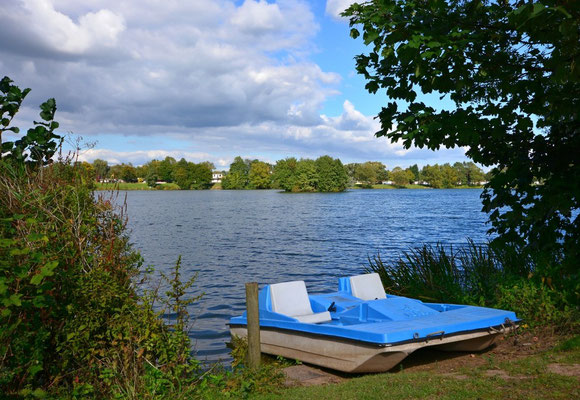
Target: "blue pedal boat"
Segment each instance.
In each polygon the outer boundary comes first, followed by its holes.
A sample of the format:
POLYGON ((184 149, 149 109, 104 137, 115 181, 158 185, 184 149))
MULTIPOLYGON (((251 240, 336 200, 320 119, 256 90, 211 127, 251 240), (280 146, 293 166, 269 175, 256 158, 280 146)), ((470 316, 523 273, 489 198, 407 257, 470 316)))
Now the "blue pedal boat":
MULTIPOLYGON (((308 295, 304 281, 294 281, 267 285, 259 291, 260 340, 262 352, 285 357, 328 368, 351 373, 388 371, 417 349, 430 346, 447 351, 481 351, 493 344, 497 338, 515 328, 519 321, 514 312, 474 306, 433 303, 425 303, 415 299, 386 294, 378 274, 366 274, 351 277, 339 278, 339 291, 325 294, 308 295)), ((247 319, 245 313, 241 316, 231 318, 229 323, 231 336, 247 337, 247 319)))

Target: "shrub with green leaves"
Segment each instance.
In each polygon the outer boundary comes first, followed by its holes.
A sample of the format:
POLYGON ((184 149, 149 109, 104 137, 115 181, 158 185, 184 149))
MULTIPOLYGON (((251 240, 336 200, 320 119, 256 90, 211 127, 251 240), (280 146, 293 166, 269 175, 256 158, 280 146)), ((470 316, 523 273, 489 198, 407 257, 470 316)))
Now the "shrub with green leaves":
MULTIPOLYGON (((136 286, 141 273, 142 258, 130 246, 125 229, 124 209, 116 207, 111 199, 95 195, 87 185, 86 172, 80 165, 64 160, 51 162, 61 137, 53 132, 59 125, 53 120, 56 107, 54 100, 41 105, 41 118, 45 121, 16 141, 2 143, 2 158, 0 162, 0 393, 11 397, 73 396, 138 398, 173 397, 172 393, 181 393, 197 379, 199 364, 191 357, 189 337, 184 330, 189 300, 182 297, 194 280, 181 284, 178 264, 172 277, 166 305, 180 316, 175 326, 164 324, 160 316, 164 309, 155 312, 153 304, 160 299, 156 290, 139 296, 136 286)), ((7 77, 1 82, 2 130, 18 133, 18 129, 9 125, 28 91, 16 88, 7 77)))

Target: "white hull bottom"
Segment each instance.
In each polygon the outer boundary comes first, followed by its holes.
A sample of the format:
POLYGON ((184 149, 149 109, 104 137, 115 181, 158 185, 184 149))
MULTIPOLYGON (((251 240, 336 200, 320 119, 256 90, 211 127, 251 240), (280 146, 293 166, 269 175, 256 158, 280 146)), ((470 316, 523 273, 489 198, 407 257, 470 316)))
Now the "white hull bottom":
MULTIPOLYGON (((417 349, 432 346, 444 351, 462 351, 471 352, 480 351, 492 345, 500 333, 504 333, 508 328, 500 330, 492 330, 488 332, 474 332, 445 337, 437 337, 426 341, 389 345, 385 347, 337 338, 280 330, 261 329, 260 333, 261 351, 268 354, 278 355, 327 368, 350 373, 383 372, 392 368, 417 349)), ((231 335, 243 338, 247 336, 247 329, 243 326, 234 326, 230 329, 231 335)))

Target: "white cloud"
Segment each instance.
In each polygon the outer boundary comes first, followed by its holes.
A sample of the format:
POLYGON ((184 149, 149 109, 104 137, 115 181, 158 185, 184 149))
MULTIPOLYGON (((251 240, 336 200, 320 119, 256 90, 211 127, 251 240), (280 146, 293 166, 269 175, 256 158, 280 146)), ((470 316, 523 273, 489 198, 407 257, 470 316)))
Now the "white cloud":
POLYGON ((356 110, 353 104, 346 99, 343 105, 343 114, 337 118, 333 118, 334 126, 341 130, 368 131, 378 131, 379 127, 372 118, 365 116, 360 112, 356 110))
POLYGON ((265 33, 278 30, 280 26, 284 25, 284 18, 277 3, 270 4, 263 0, 255 1, 251 0, 247 0, 236 11, 233 15, 230 20, 232 24, 237 27, 243 32, 247 32, 253 35, 261 35, 265 33))
POLYGON ((327 96, 336 93, 334 86, 341 80, 337 74, 323 71, 304 56, 318 27, 307 4, 300 1, 281 0, 276 3, 248 0, 238 7, 226 0, 198 0, 194 2, 145 0, 136 4, 130 1, 94 0, 83 6, 69 0, 22 0, 26 3, 0 4, 0 15, 8 19, 8 24, 0 25, 0 34, 4 39, 0 45, 0 56, 12 78, 34 89, 33 95, 37 99, 56 97, 61 112, 67 113, 73 123, 68 129, 84 134, 99 132, 124 132, 134 126, 141 126, 142 135, 158 133, 152 127, 168 127, 233 126, 245 123, 254 124, 265 120, 286 123, 309 124, 318 123, 320 109, 327 96), (38 39, 40 29, 46 29, 46 43, 39 49, 38 39))
POLYGON ((345 19, 339 15, 348 8, 351 4, 356 3, 360 3, 364 1, 358 0, 327 0, 326 7, 326 13, 335 19, 339 20, 343 20, 345 19))
POLYGON ((27 36, 46 46, 46 50, 72 54, 83 54, 99 48, 114 47, 117 43, 120 35, 125 29, 124 18, 108 9, 100 9, 93 12, 88 12, 78 17, 78 22, 73 21, 70 17, 56 10, 51 0, 22 0, 22 7, 15 8, 14 5, 0 8, 0 15, 14 23, 26 26, 28 30, 27 36))

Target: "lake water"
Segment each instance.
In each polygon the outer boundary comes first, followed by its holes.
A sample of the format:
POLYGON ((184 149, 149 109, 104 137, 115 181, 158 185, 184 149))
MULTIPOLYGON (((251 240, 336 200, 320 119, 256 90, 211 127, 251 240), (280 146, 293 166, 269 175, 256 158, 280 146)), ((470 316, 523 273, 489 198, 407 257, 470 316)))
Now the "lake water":
POLYGON ((383 259, 392 259, 410 247, 426 243, 465 244, 467 236, 478 242, 486 242, 486 215, 481 212, 480 190, 357 190, 334 194, 287 194, 274 191, 126 191, 131 241, 144 257, 146 265, 153 265, 158 270, 167 272, 175 265, 178 255, 182 255, 183 279, 197 272, 198 276, 192 295, 205 292, 204 298, 190 308, 195 320, 191 334, 199 360, 229 360, 229 351, 224 344, 229 340, 228 319, 243 312, 245 299, 244 282, 256 281, 262 284, 304 279, 310 293, 336 290, 338 277, 362 273, 368 257, 380 252, 383 259))

